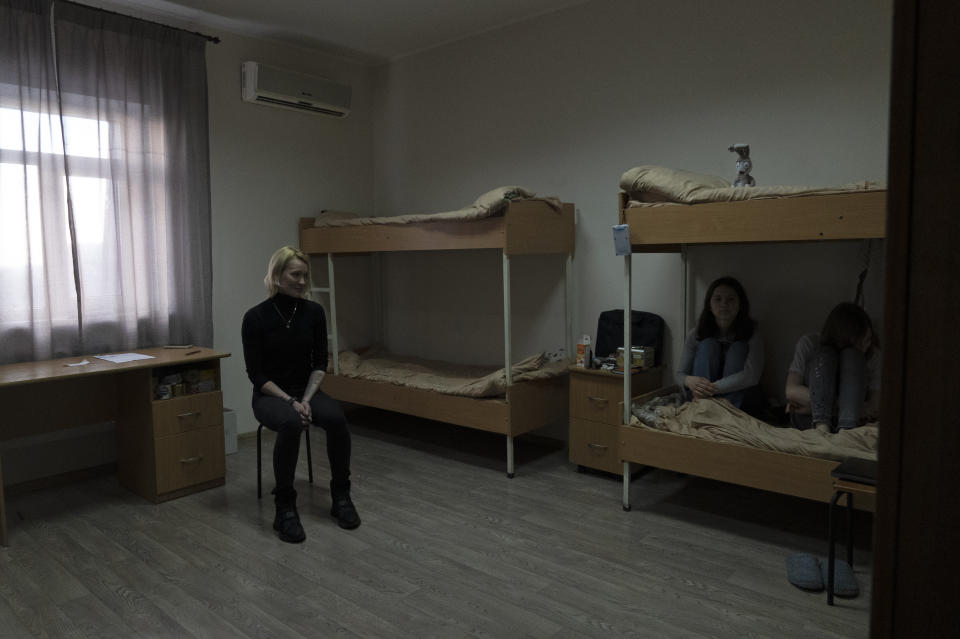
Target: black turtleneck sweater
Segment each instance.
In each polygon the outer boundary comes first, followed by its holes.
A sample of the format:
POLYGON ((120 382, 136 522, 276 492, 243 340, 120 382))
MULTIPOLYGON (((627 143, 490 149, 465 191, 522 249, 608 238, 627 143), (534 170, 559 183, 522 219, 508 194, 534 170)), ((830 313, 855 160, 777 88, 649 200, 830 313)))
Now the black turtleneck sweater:
POLYGON ((260 390, 267 381, 272 381, 288 394, 299 396, 305 390, 310 373, 315 370, 326 370, 328 357, 325 315, 322 306, 314 302, 277 293, 274 297, 268 299, 247 311, 244 316, 242 326, 242 339, 246 370, 255 390, 260 390))

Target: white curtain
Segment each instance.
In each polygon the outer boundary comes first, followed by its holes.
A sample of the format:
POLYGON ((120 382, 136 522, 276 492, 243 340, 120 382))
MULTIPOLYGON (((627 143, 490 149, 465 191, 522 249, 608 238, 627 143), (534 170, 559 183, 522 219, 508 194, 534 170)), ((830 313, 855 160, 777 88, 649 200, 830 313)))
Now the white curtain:
POLYGON ((49 358, 174 343, 212 344, 210 212, 205 39, 201 36, 67 2, 0 0, 0 363, 49 358))

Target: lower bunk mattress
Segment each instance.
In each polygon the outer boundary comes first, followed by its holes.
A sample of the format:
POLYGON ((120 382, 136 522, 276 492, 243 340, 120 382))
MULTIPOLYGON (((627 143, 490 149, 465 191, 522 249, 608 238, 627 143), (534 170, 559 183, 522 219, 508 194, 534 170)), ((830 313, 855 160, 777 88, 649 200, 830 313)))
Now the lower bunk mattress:
MULTIPOLYGON (((875 460, 877 455, 878 425, 874 423, 836 433, 815 429, 803 431, 787 427, 775 427, 754 418, 721 399, 701 399, 685 402, 675 387, 642 396, 633 406, 631 424, 620 427, 620 455, 624 461, 828 503, 834 494, 831 472, 844 458, 875 460)), ((855 508, 873 510, 873 497, 857 500, 855 508)))
POLYGON ((340 374, 326 376, 322 389, 335 399, 506 435, 513 437, 552 423, 567 420, 567 364, 563 362, 548 362, 543 355, 536 355, 515 364, 511 367, 512 385, 506 385, 504 370, 491 367, 469 366, 377 353, 360 355, 350 352, 340 354, 340 374))
MULTIPOLYGON (((449 395, 477 398, 503 397, 507 389, 505 369, 489 366, 467 365, 395 355, 380 351, 361 354, 348 350, 339 355, 340 376, 392 384, 449 395)), ((544 353, 538 353, 511 365, 511 375, 513 383, 554 378, 566 375, 568 363, 548 361, 544 353)))
POLYGON ((642 403, 635 403, 632 410, 631 426, 653 429, 710 441, 743 445, 755 448, 829 460, 841 461, 852 457, 873 460, 877 459, 878 424, 874 423, 833 433, 821 428, 805 430, 773 426, 755 418, 722 399, 708 398, 685 401, 681 393, 676 392, 651 398, 642 403))

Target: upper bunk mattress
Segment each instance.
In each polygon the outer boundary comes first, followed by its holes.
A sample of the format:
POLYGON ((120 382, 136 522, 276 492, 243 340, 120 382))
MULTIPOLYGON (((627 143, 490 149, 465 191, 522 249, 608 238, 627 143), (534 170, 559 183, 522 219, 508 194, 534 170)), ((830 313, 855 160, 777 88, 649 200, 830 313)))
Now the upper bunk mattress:
POLYGON ((720 177, 661 167, 648 165, 632 168, 623 174, 620 181, 620 188, 627 193, 629 198, 628 207, 649 206, 660 206, 676 204, 695 204, 713 202, 729 202, 758 199, 769 199, 884 190, 883 184, 868 181, 836 187, 774 186, 734 187, 726 180, 720 177))
POLYGON ((756 419, 722 399, 708 398, 684 402, 679 392, 674 394, 655 398, 642 405, 633 405, 631 426, 669 432, 711 441, 749 446, 757 448, 837 461, 852 457, 874 460, 877 458, 878 424, 874 423, 833 433, 818 429, 800 430, 788 427, 778 428, 756 419))
MULTIPOLYGON (((479 398, 502 397, 506 392, 505 369, 487 366, 465 365, 396 355, 379 352, 361 355, 349 350, 340 354, 340 376, 394 384, 451 395, 479 398)), ((513 383, 557 377, 566 374, 568 364, 564 362, 550 362, 542 352, 511 365, 511 374, 513 383)))
POLYGON ((333 211, 323 211, 315 220, 315 227, 335 227, 391 224, 396 225, 430 222, 467 221, 502 215, 513 201, 528 200, 543 201, 555 210, 560 210, 561 206, 559 199, 552 197, 537 197, 535 193, 518 186, 504 186, 492 190, 480 196, 470 205, 457 210, 423 214, 411 214, 392 216, 370 217, 361 217, 348 213, 333 211))

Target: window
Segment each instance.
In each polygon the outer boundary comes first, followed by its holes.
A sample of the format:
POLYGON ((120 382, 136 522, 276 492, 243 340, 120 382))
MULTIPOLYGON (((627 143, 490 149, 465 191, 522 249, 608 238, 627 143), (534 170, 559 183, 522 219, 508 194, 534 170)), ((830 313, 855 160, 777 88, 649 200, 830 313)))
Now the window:
POLYGON ((0 363, 173 343, 212 343, 209 164, 207 140, 205 41, 204 37, 64 1, 0 0, 0 299, 0 363))
MULTIPOLYGON (((48 317, 52 326, 69 325, 77 321, 76 296, 37 296, 33 294, 30 273, 45 273, 49 276, 72 278, 72 272, 50 272, 58 267, 57 261, 45 258, 44 231, 47 224, 41 215, 41 191, 40 166, 70 166, 69 190, 65 172, 59 172, 59 184, 50 189, 54 201, 45 204, 59 210, 60 230, 55 235, 68 236, 70 232, 67 211, 67 192, 71 194, 76 239, 78 251, 95 254, 103 250, 105 224, 111 190, 107 180, 97 176, 108 173, 110 128, 107 122, 88 117, 64 116, 61 130, 60 119, 51 114, 0 107, 0 227, 0 294, 6 302, 0 310, 0 324, 28 326, 34 317, 48 317), (65 143, 71 154, 64 154, 65 143)), ((103 264, 93 271, 94 298, 98 297, 96 283, 105 281, 95 275, 104 273, 103 264)))

